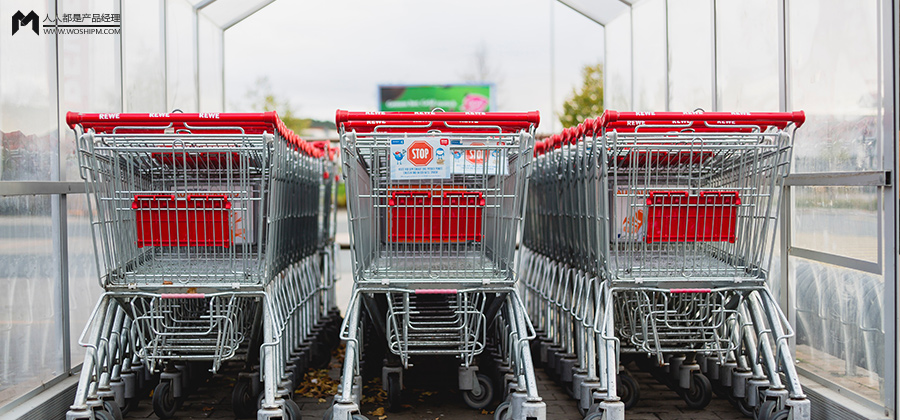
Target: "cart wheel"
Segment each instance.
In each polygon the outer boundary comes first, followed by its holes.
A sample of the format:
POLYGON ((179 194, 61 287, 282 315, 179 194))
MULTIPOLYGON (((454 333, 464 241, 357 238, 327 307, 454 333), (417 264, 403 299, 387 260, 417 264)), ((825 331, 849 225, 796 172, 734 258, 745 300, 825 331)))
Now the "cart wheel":
POLYGON ((508 420, 509 416, 509 409, 510 404, 507 400, 498 406, 494 411, 494 417, 493 415, 494 420, 508 420))
POLYGON ((712 396, 712 391, 710 382, 705 376, 697 372, 692 373, 690 388, 683 390, 682 396, 689 408, 696 409, 703 409, 710 403, 712 396))
POLYGON ((302 420, 300 407, 291 399, 285 399, 282 406, 283 412, 283 420, 302 420))
POLYGON ((123 416, 124 416, 133 411, 138 409, 141 399, 142 398, 137 397, 125 398, 125 407, 121 409, 123 416))
POLYGON ((471 390, 463 392, 463 398, 468 406, 474 409, 484 409, 493 399, 493 386, 489 378, 483 374, 477 374, 476 378, 481 389, 480 394, 476 394, 471 390))
POLYGON ((111 415, 112 415, 114 420, 123 420, 124 416, 120 408, 117 403, 113 400, 103 400, 103 409, 111 415))
POLYGON ((387 392, 388 396, 387 403, 387 409, 391 412, 399 412, 401 409, 401 396, 402 390, 399 373, 391 373, 387 375, 387 392))
POLYGON ((168 419, 174 417, 178 405, 172 389, 170 381, 161 381, 154 390, 152 399, 153 409, 154 413, 161 419, 168 419))
POLYGON ((98 411, 94 411, 93 415, 95 420, 115 420, 112 414, 105 410, 96 410, 98 411))
POLYGON ((723 398, 727 398, 732 395, 732 391, 731 387, 726 387, 722 385, 720 381, 711 381, 712 383, 713 391, 718 397, 723 398))
POLYGON ((628 373, 617 375, 617 394, 623 403, 626 410, 631 409, 637 405, 640 397, 640 392, 639 385, 635 379, 628 373))
POLYGON ((750 418, 754 418, 754 407, 750 406, 747 402, 746 398, 742 398, 731 396, 730 395, 729 399, 735 407, 740 412, 746 417, 750 418))
POLYGON ((236 382, 232 392, 232 409, 236 418, 250 418, 255 417, 257 408, 256 405, 256 398, 252 395, 249 380, 240 380, 236 382))
POLYGON ((353 414, 352 416, 352 420, 368 420, 368 418, 363 415, 359 414, 353 414))
POLYGON ((605 417, 606 412, 604 411, 599 411, 601 412, 597 412, 589 414, 588 416, 583 419, 585 420, 605 420, 606 416, 605 417))
POLYGON ((788 419, 790 415, 790 410, 788 409, 784 409, 782 410, 777 412, 772 415, 768 420, 788 420, 788 419))
POLYGON ((773 400, 765 400, 759 405, 758 409, 755 414, 755 418, 759 420, 769 420, 775 415, 778 410, 778 405, 777 401, 773 400))

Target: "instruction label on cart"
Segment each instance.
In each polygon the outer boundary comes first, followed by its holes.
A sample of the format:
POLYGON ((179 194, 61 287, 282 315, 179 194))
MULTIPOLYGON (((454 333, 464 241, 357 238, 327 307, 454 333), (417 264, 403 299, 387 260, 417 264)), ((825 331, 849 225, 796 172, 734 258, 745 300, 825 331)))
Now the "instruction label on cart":
POLYGON ((509 174, 509 168, 507 157, 506 142, 494 140, 482 141, 471 141, 451 140, 453 160, 452 173, 457 174, 496 176, 505 176, 509 174))
POLYGON ((408 138, 391 140, 390 155, 390 166, 391 180, 413 180, 436 179, 448 179, 451 174, 451 163, 449 159, 449 143, 446 139, 428 138, 408 138))

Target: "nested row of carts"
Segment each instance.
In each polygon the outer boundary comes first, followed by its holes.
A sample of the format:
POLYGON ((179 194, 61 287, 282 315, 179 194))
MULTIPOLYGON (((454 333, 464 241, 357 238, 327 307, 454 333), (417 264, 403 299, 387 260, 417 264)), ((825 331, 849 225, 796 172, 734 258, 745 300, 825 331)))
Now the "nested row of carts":
POLYGON ((67 121, 77 131, 79 166, 90 196, 92 224, 102 295, 80 340, 88 351, 69 419, 118 419, 154 385, 152 404, 159 418, 172 418, 184 396, 207 374, 217 372, 225 360, 243 360, 246 367, 231 394, 237 417, 300 419, 300 411, 290 396, 308 367, 327 362, 338 338, 346 344, 340 387, 325 418, 347 420, 360 417, 363 385, 380 377, 390 411, 403 407, 404 374, 414 361, 427 356, 458 365, 458 385, 465 403, 475 409, 493 409, 495 419, 545 419, 547 408, 538 393, 534 366, 542 367, 570 392, 586 419, 622 420, 640 398, 638 385, 628 369, 643 368, 680 394, 690 408, 703 409, 715 393, 732 400, 737 408, 757 420, 810 419, 810 408, 795 371, 788 342, 793 332, 767 285, 780 203, 779 188, 789 170, 793 131, 804 122, 804 113, 630 113, 610 111, 536 143, 537 113, 438 113, 337 112, 341 164, 329 143, 306 143, 285 127, 275 114, 69 114, 67 121), (334 199, 339 171, 346 183, 354 290, 341 318, 334 294, 334 199))

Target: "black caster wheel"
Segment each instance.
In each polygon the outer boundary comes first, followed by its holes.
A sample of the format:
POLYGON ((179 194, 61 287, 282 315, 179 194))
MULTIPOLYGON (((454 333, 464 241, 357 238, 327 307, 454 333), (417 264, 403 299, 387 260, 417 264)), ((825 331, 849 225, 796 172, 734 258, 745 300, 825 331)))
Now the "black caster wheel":
POLYGON ((132 411, 137 410, 140 404, 141 398, 137 397, 130 398, 125 398, 125 406, 121 409, 123 416, 125 416, 132 411))
POLYGON ((174 392, 170 381, 161 381, 154 390, 152 399, 153 409, 154 413, 161 419, 168 419, 174 417, 176 411, 179 405, 176 398, 174 396, 174 392))
POLYGON ((605 420, 606 416, 605 415, 605 411, 603 411, 594 413, 588 415, 584 420, 605 420))
POLYGON ((773 420, 777 414, 780 414, 780 412, 785 410, 778 411, 778 402, 775 400, 765 400, 758 406, 758 410, 756 410, 754 418, 760 420, 773 420))
POLYGON ((481 389, 479 393, 475 395, 474 390, 465 391, 463 394, 463 398, 468 406, 474 409, 484 409, 493 399, 493 385, 489 377, 483 374, 477 374, 476 379, 477 377, 478 384, 481 389))
POLYGON ((617 393, 620 399, 623 403, 626 410, 631 409, 637 405, 640 397, 640 390, 639 385, 635 379, 630 374, 622 373, 617 376, 617 393))
POLYGON ((251 387, 249 381, 245 380, 240 380, 236 382, 232 392, 232 409, 236 418, 255 418, 257 410, 256 401, 251 392, 251 387))
POLYGON ((790 415, 790 410, 788 409, 784 409, 772 414, 774 415, 772 415, 768 420, 788 420, 788 419, 790 415))
POLYGON ((690 409, 703 409, 710 403, 712 396, 712 387, 707 377, 698 372, 692 373, 690 388, 686 390, 682 390, 682 397, 690 409))
POLYGON ((732 391, 731 387, 722 386, 720 382, 712 382, 713 391, 715 395, 721 398, 726 399, 732 395, 732 391))
POLYGON ((121 409, 118 405, 114 400, 103 400, 103 410, 107 412, 116 420, 124 420, 124 415, 121 409))
POLYGON ((730 396, 729 401, 734 405, 736 409, 740 412, 746 417, 750 418, 754 418, 754 407, 749 405, 746 399, 747 398, 730 396))
POLYGON ((399 373, 389 373, 387 376, 387 409, 391 412, 399 412, 401 409, 402 400, 401 396, 402 392, 402 388, 399 373))
POLYGON ((301 410, 298 404, 291 399, 284 399, 282 407, 283 413, 283 420, 301 420, 301 410))
POLYGON ((114 416, 112 414, 105 410, 96 410, 98 411, 94 411, 93 415, 95 420, 115 420, 114 416))
POLYGON ((494 410, 494 414, 493 419, 496 420, 509 420, 509 412, 510 406, 509 402, 503 402, 494 410))

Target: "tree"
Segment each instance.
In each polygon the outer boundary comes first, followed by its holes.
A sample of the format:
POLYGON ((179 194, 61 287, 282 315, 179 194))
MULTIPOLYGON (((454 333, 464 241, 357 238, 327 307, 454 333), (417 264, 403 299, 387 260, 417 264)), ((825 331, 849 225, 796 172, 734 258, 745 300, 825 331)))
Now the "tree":
POLYGON ((599 63, 594 65, 587 65, 582 69, 583 80, 580 92, 573 89, 572 94, 563 104, 563 111, 559 118, 563 126, 567 128, 572 127, 577 125, 586 119, 599 116, 603 111, 603 64, 599 63))
POLYGON ((299 135, 304 130, 310 127, 311 119, 296 117, 289 101, 282 101, 275 96, 270 82, 268 77, 264 76, 257 79, 254 90, 248 91, 247 96, 253 110, 260 112, 264 112, 277 111, 279 117, 285 125, 287 127, 299 135))

